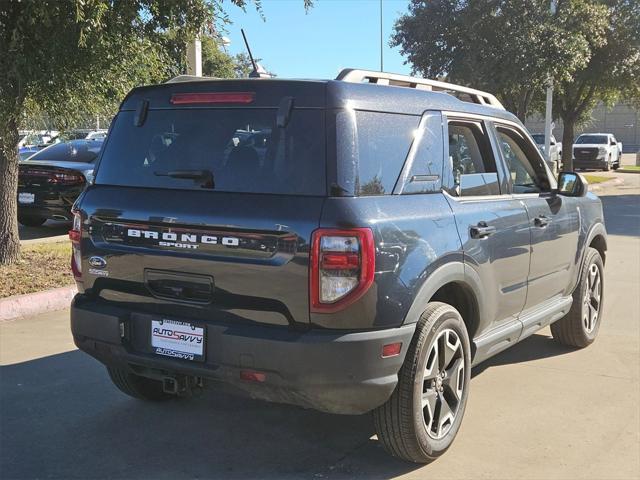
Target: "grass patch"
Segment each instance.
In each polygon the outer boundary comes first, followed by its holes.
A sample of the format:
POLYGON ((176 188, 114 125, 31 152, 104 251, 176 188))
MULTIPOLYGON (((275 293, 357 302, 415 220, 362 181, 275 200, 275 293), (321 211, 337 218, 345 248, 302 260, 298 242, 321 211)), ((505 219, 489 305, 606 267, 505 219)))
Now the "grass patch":
POLYGON ((26 245, 21 248, 21 258, 17 263, 9 266, 0 266, 0 298, 29 293, 71 285, 75 282, 70 269, 71 247, 70 242, 59 242, 57 243, 46 243, 26 245))
POLYGON ((604 182, 613 179, 610 177, 606 177, 595 175, 584 175, 589 184, 595 184, 604 182))
POLYGON ((640 173, 640 166, 624 166, 619 169, 618 172, 627 173, 640 173))

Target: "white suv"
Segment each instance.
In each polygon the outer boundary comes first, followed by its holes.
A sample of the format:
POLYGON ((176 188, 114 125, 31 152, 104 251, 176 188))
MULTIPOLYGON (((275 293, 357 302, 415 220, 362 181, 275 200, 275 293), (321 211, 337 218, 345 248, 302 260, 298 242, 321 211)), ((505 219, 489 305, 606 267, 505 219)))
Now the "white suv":
POLYGON ((573 146, 574 169, 601 169, 606 171, 612 169, 619 169, 622 149, 622 144, 616 140, 613 134, 607 133, 585 133, 578 137, 573 146))

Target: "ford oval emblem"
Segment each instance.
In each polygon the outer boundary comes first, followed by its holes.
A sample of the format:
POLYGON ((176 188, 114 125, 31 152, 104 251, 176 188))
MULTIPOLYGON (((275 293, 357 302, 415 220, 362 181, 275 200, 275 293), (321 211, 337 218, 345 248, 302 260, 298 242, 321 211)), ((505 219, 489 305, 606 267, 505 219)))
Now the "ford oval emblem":
POLYGON ((95 268, 103 268, 107 265, 107 261, 103 258, 98 256, 94 256, 89 258, 89 265, 95 268))

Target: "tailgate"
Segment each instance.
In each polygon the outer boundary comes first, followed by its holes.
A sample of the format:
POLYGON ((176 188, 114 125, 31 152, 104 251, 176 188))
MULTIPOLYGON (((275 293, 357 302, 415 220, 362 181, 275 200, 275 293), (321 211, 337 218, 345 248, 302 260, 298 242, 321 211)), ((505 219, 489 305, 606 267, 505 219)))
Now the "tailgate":
POLYGON ((308 286, 308 257, 311 232, 317 228, 323 202, 322 197, 235 193, 204 191, 166 191, 160 189, 94 185, 86 191, 81 204, 81 210, 89 225, 89 239, 83 243, 82 257, 83 285, 87 293, 98 296, 104 301, 127 305, 133 310, 209 320, 244 321, 281 325, 309 323, 308 286), (91 257, 101 257, 106 263, 96 260, 91 257))

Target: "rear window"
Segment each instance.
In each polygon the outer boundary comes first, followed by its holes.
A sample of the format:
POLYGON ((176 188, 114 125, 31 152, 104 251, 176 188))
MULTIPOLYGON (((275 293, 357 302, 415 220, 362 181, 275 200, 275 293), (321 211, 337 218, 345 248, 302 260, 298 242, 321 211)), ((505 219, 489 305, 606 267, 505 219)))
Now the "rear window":
POLYGON ((174 189, 196 189, 209 188, 215 191, 309 195, 322 195, 326 193, 325 160, 324 112, 320 110, 293 109, 287 127, 279 128, 276 123, 277 109, 190 109, 150 110, 142 127, 134 126, 134 111, 124 111, 119 113, 112 128, 96 177, 96 184, 150 187, 174 189), (212 182, 189 178, 177 178, 175 172, 211 172, 212 182))
POLYGON ((576 144, 607 144, 608 140, 606 136, 602 135, 582 135, 577 139, 576 144))
POLYGON ((102 146, 102 142, 96 141, 81 141, 79 142, 74 141, 55 144, 40 151, 31 157, 28 161, 58 161, 75 162, 90 163, 95 160, 102 146))

